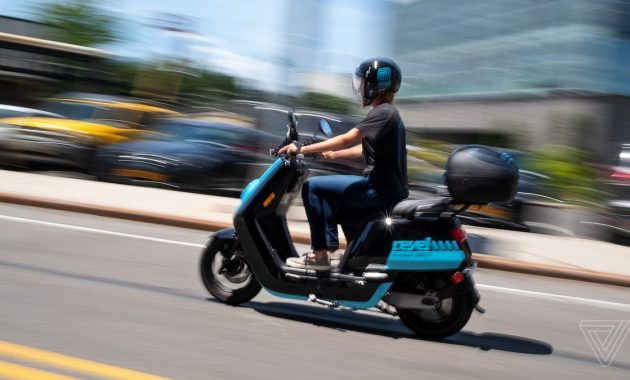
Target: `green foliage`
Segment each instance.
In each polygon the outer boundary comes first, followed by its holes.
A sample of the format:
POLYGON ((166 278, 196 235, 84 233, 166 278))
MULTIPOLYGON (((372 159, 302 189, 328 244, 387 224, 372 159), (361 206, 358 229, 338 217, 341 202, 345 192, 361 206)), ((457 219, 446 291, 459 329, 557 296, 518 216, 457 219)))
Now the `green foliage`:
POLYGON ((59 29, 57 37, 63 42, 79 45, 90 46, 101 44, 113 41, 117 39, 118 22, 115 17, 94 6, 93 2, 85 0, 70 0, 61 2, 53 1, 44 3, 37 8, 36 13, 38 21, 55 27, 59 29))
POLYGON ((441 152, 437 151, 425 150, 420 151, 408 151, 408 154, 414 157, 427 162, 437 167, 442 168, 444 167, 448 159, 448 154, 441 152))
POLYGON ((197 105, 208 105, 213 103, 242 97, 242 91, 233 77, 203 70, 190 68, 180 64, 164 63, 158 66, 154 63, 148 63, 128 61, 119 61, 111 64, 121 90, 128 92, 135 96, 154 98, 162 98, 197 105))
POLYGON ((129 61, 111 61, 109 66, 113 73, 114 73, 113 77, 115 78, 118 87, 121 93, 128 93, 132 87, 137 76, 138 72, 142 70, 144 66, 140 63, 129 61))
POLYGON ((233 99, 240 97, 242 91, 238 86, 233 77, 217 73, 199 70, 187 70, 182 79, 182 87, 181 92, 183 96, 191 96, 200 99, 205 99, 212 102, 233 99))
POLYGON ((441 140, 429 139, 421 139, 415 142, 414 144, 426 149, 430 149, 436 151, 449 155, 454 149, 453 145, 447 142, 441 140))
POLYGON ((601 195, 596 189, 597 182, 595 171, 586 165, 588 161, 588 155, 583 151, 567 146, 547 146, 538 152, 531 154, 530 158, 525 162, 525 167, 550 177, 542 182, 542 186, 547 190, 549 194, 559 199, 570 201, 573 200, 597 200, 601 195))
POLYGON ((305 92, 298 100, 300 106, 306 108, 314 109, 324 111, 340 114, 354 114, 357 108, 357 104, 345 98, 335 96, 323 93, 313 92, 305 92))
POLYGON ((453 149, 452 145, 441 140, 427 139, 423 139, 411 137, 408 141, 413 147, 408 148, 407 152, 408 178, 411 183, 425 182, 427 183, 442 184, 445 165, 449 155, 453 149))

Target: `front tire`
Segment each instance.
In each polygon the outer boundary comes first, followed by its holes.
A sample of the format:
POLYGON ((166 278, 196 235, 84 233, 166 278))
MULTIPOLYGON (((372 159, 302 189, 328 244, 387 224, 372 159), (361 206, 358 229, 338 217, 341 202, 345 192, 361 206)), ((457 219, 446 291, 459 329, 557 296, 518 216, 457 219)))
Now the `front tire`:
MULTIPOLYGON (((451 298, 443 299, 436 310, 418 309, 398 309, 397 311, 400 319, 407 327, 420 337, 424 339, 435 340, 439 340, 457 333, 465 326, 469 319, 475 306, 469 294, 464 294, 460 293, 455 295, 451 298)), ((428 292, 437 292, 450 284, 450 280, 448 276, 443 274, 416 274, 408 277, 398 286, 399 290, 411 293, 415 293, 424 295, 428 292)))
POLYGON ((232 240, 228 243, 223 239, 211 237, 202 255, 200 262, 200 270, 203 283, 207 290, 216 298, 221 301, 230 305, 237 305, 251 300, 261 291, 261 285, 250 270, 248 264, 245 260, 242 254, 241 248, 237 241, 232 240))

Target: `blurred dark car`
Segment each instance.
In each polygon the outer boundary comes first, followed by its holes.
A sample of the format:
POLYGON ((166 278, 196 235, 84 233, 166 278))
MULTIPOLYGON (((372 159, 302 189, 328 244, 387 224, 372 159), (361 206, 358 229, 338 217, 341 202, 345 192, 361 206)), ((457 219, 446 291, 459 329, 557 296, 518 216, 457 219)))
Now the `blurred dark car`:
POLYGON ((610 220, 608 224, 610 232, 614 241, 623 244, 630 245, 630 144, 623 144, 620 151, 618 165, 611 168, 606 174, 605 186, 610 198, 607 203, 607 207, 610 220))
POLYGON ((273 159, 269 155, 269 148, 277 145, 277 139, 267 133, 223 121, 215 121, 188 119, 169 119, 155 125, 154 133, 146 138, 103 147, 98 150, 95 174, 102 180, 124 183, 154 186, 201 192, 221 191, 234 192, 240 191, 250 180, 262 174, 273 159))
MULTIPOLYGON (((323 119, 327 120, 332 130, 334 136, 340 135, 348 131, 360 121, 358 118, 344 115, 337 115, 315 110, 296 109, 295 113, 297 117, 301 143, 322 141, 326 139, 319 131, 319 122, 323 119)), ((288 108, 277 104, 251 101, 237 101, 233 103, 239 106, 233 110, 240 114, 247 115, 256 121, 256 128, 277 137, 276 145, 286 133, 287 116, 288 108)), ((330 174, 360 174, 365 166, 362 158, 353 159, 323 160, 315 158, 307 158, 311 176, 330 174)))
MULTIPOLYGON (((271 148, 276 148, 282 138, 256 129, 235 115, 234 118, 217 116, 185 119, 166 119, 156 124, 151 134, 142 139, 101 147, 97 152, 94 174, 101 180, 122 183, 152 186, 206 193, 220 192, 227 195, 236 195, 253 179, 258 177, 265 171, 275 158, 269 154, 271 148)), ((316 156, 307 158, 311 175, 356 173, 354 163, 344 161, 328 161, 316 156)), ((325 139, 304 134, 302 141, 306 143, 325 139)))

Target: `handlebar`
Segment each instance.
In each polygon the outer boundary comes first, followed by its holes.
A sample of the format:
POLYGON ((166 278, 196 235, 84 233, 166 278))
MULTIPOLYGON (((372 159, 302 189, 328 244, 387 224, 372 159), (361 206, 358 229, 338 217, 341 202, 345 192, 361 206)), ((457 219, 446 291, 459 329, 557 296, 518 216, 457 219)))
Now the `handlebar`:
MULTIPOLYGON (((297 131, 298 119, 297 121, 296 115, 293 109, 289 109, 288 114, 287 133, 285 137, 278 147, 274 149, 270 149, 270 155, 276 157, 279 155, 279 150, 286 146, 290 144, 296 144, 297 146, 301 146, 299 142, 299 135, 297 131)), ((317 158, 321 158, 324 156, 320 153, 314 153, 307 156, 317 158)), ((306 142, 302 145, 309 145, 315 142, 314 138, 306 142)), ((289 157, 293 155, 286 155, 289 157)))

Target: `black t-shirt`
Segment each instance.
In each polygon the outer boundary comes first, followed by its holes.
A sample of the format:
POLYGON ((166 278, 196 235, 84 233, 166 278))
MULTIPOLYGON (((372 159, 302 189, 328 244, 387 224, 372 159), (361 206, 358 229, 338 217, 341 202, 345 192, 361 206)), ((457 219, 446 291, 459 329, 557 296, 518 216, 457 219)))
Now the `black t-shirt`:
POLYGON ((363 134, 362 144, 363 154, 366 166, 363 173, 368 176, 382 199, 388 202, 395 202, 408 197, 407 180, 406 135, 404 125, 398 111, 392 104, 382 103, 371 110, 363 121, 356 126, 363 134))

